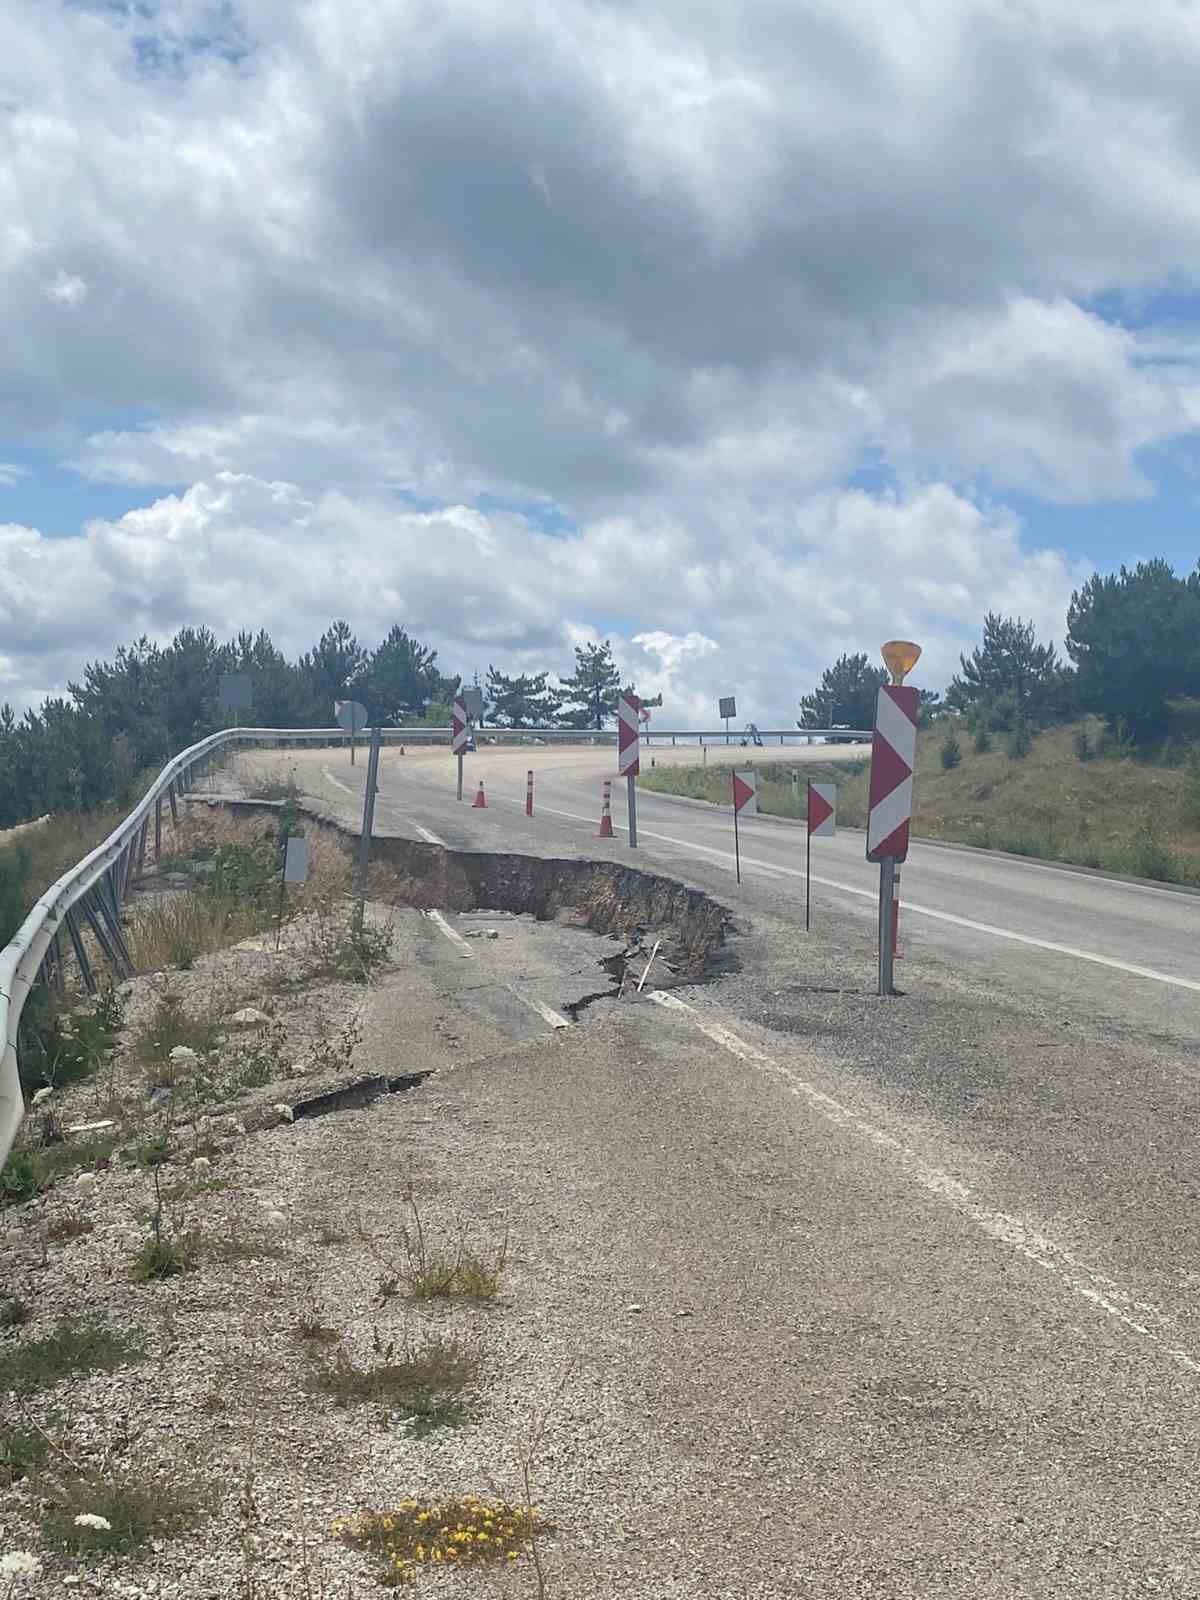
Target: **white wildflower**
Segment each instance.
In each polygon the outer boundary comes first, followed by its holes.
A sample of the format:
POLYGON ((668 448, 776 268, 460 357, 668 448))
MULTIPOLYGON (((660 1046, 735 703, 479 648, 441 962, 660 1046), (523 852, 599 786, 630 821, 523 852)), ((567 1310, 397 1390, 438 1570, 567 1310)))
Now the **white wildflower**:
POLYGON ((203 1171, 209 1170, 211 1166, 211 1161, 206 1157, 202 1155, 198 1155, 193 1159, 192 1164, 193 1169, 203 1171))
POLYGON ((36 1578, 41 1570, 41 1561, 30 1552, 16 1551, 0 1557, 0 1576, 11 1578, 36 1578))
POLYGON ((276 1103, 272 1109, 288 1122, 294 1121, 294 1112, 292 1107, 284 1103, 276 1103))
POLYGON ((97 1181, 96 1174, 91 1172, 81 1172, 76 1176, 75 1183, 77 1187, 84 1189, 90 1189, 94 1187, 97 1181))
POLYGON ((111 1531, 111 1523, 103 1516, 91 1513, 80 1513, 74 1519, 75 1526, 84 1527, 100 1531, 111 1531))
POLYGON ((47 1086, 37 1090, 34 1095, 32 1103, 36 1106, 40 1105, 52 1095, 53 1091, 52 1087, 47 1086))
POLYGON ((169 1051, 169 1060, 179 1063, 193 1063, 199 1058, 196 1051, 184 1045, 177 1045, 169 1051))

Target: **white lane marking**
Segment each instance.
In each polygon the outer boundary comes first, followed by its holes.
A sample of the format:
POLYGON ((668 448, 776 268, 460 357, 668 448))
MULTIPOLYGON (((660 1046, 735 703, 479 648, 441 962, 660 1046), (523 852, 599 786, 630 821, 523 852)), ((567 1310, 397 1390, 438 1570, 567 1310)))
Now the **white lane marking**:
POLYGON ((442 914, 436 910, 430 910, 425 913, 428 919, 434 923, 447 939, 461 948, 463 954, 469 958, 473 958, 474 954, 470 947, 458 932, 448 924, 442 914))
POLYGON ((447 848, 445 841, 433 832, 427 829, 418 823, 412 824, 420 836, 427 842, 443 848, 447 848))
POLYGON ((565 1029, 571 1026, 569 1020, 538 999, 525 995, 512 985, 506 985, 512 994, 536 1012, 554 1029, 565 1029))
MULTIPOLYGON (((569 1020, 538 999, 523 994, 512 984, 505 983, 504 987, 518 999, 531 1008, 553 1029, 565 1029, 571 1026, 569 1020)), ((449 940, 459 946, 466 957, 473 958, 475 954, 460 934, 450 926, 440 912, 432 910, 424 913, 449 940)))
POLYGON ((1110 1278, 1091 1269, 1066 1248, 1045 1237, 1020 1217, 989 1209, 972 1200, 969 1188, 958 1180, 932 1166, 890 1134, 866 1120, 678 997, 662 991, 651 991, 650 999, 664 1008, 683 1014, 699 1031, 740 1060, 763 1071, 833 1124, 850 1128, 896 1160, 903 1172, 995 1241, 1007 1244, 1036 1265, 1054 1273, 1071 1292, 1154 1344, 1161 1354, 1200 1375, 1200 1362, 1185 1349, 1166 1340, 1179 1334, 1174 1320, 1152 1304, 1135 1299, 1110 1278), (1146 1324, 1156 1323, 1159 1333, 1146 1324))
MULTIPOLYGON (((1200 981, 1180 977, 1061 943, 1040 938, 931 908, 905 899, 903 903, 904 914, 912 913, 1001 939, 1048 951, 1194 992, 1200 992, 1200 981)), ((735 859, 734 854, 639 827, 639 835, 678 846, 686 851, 699 852, 712 857, 732 869, 735 859)), ((877 891, 847 884, 813 873, 813 882, 849 895, 876 902, 877 891)), ((761 870, 768 874, 781 874, 800 879, 806 875, 800 870, 759 860, 742 853, 741 867, 761 870)), ((543 805, 540 809, 549 814, 584 822, 590 820, 578 814, 555 810, 543 805)), ((624 830, 614 820, 614 829, 624 830)))
POLYGON ((322 767, 322 773, 323 777, 337 788, 349 795, 354 795, 355 791, 340 781, 327 767, 322 767))

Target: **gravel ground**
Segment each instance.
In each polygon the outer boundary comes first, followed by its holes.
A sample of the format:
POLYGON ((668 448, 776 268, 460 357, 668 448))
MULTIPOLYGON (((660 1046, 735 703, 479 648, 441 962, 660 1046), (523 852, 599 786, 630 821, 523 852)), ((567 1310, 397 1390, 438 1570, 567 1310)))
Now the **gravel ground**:
MULTIPOLYGON (((284 1248, 144 1287, 128 1281, 128 1259, 147 1233, 148 1175, 124 1169, 3 1214, 8 1291, 32 1303, 34 1322, 3 1337, 17 1343, 47 1331, 64 1310, 85 1310, 144 1335, 151 1359, 27 1403, 81 1455, 196 1462, 223 1484, 222 1507, 198 1529, 140 1557, 93 1566, 53 1559, 31 1594, 157 1595, 169 1600, 301 1594, 302 1538, 318 1552, 322 1600, 374 1591, 369 1562, 328 1537, 333 1516, 426 1493, 519 1493, 518 1450, 540 1425, 534 1496, 558 1529, 546 1542, 547 1593, 555 1600, 824 1600, 1165 1595, 1190 1600, 1200 1591, 1200 1517, 1194 1503, 1197 1374, 1199 1262, 1193 1229, 1195 1054, 1185 1042, 1043 1010, 919 956, 899 968, 903 1002, 870 995, 869 930, 822 908, 819 937, 804 941, 764 889, 740 897, 733 969, 716 984, 677 992, 695 1010, 671 1013, 648 998, 596 1002, 578 1027, 552 1030, 508 996, 532 974, 547 1005, 577 992, 610 943, 514 917, 466 957, 425 917, 397 912, 392 968, 373 986, 277 996, 299 1062, 357 1005, 363 1027, 351 1074, 433 1072, 421 1087, 330 1116, 235 1134, 232 1118, 330 1084, 331 1075, 281 1076, 214 1130, 229 1146, 209 1159, 231 1188, 196 1198, 194 1216, 215 1234, 284 1248), (484 1363, 472 1421, 422 1437, 368 1409, 342 1410, 303 1389, 310 1367, 294 1329, 315 1314, 363 1361, 375 1340, 449 1329, 478 1344, 484 1363), (499 1299, 429 1312, 378 1290, 399 1254, 410 1185, 431 1233, 511 1250, 499 1299), (1042 1262, 983 1218, 1019 1218, 1089 1267, 1074 1281, 1057 1254, 1042 1262), (250 1467, 259 1514, 258 1589, 245 1588, 239 1498, 250 1467), (68 1210, 87 1210, 95 1231, 61 1245, 43 1245, 44 1227, 68 1210), (740 1059, 695 1020, 746 1043, 740 1059)), ((241 1005, 267 975, 269 953, 245 949, 202 962, 187 983, 241 1005)), ((533 1597, 536 1577, 526 1561, 511 1572, 425 1575, 424 1591, 533 1597)), ((36 1548, 32 1507, 19 1486, 3 1495, 3 1548, 36 1548)), ((137 981, 129 1015, 150 1004, 153 980, 137 981)), ((729 885, 698 868, 691 879, 725 898, 729 885)), ((6 1396, 6 1421, 27 1409, 6 1396)))

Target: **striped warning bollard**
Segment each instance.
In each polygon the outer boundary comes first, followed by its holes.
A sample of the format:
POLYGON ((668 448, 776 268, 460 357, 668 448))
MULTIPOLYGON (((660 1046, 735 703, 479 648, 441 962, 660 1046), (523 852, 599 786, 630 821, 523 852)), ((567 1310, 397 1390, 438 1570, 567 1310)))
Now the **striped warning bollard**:
POLYGON ((527 782, 525 811, 527 816, 533 817, 533 796, 534 776, 533 769, 527 770, 527 782))
POLYGON ((611 779, 605 779, 603 787, 603 794, 602 813, 598 837, 605 838, 610 838, 614 837, 611 813, 611 795, 612 783, 611 779))

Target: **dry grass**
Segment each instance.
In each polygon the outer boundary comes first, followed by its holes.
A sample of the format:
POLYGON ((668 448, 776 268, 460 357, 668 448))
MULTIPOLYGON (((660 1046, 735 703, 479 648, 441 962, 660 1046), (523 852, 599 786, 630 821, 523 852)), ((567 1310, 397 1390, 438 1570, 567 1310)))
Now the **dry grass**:
POLYGON ((407 1420, 415 1436, 439 1427, 461 1425, 469 1417, 460 1395, 479 1378, 479 1355, 462 1340, 450 1334, 432 1335, 419 1344, 383 1339, 376 1328, 373 1335, 373 1361, 362 1365, 340 1350, 331 1360, 318 1363, 308 1383, 309 1392, 327 1394, 340 1406, 372 1404, 407 1420))

